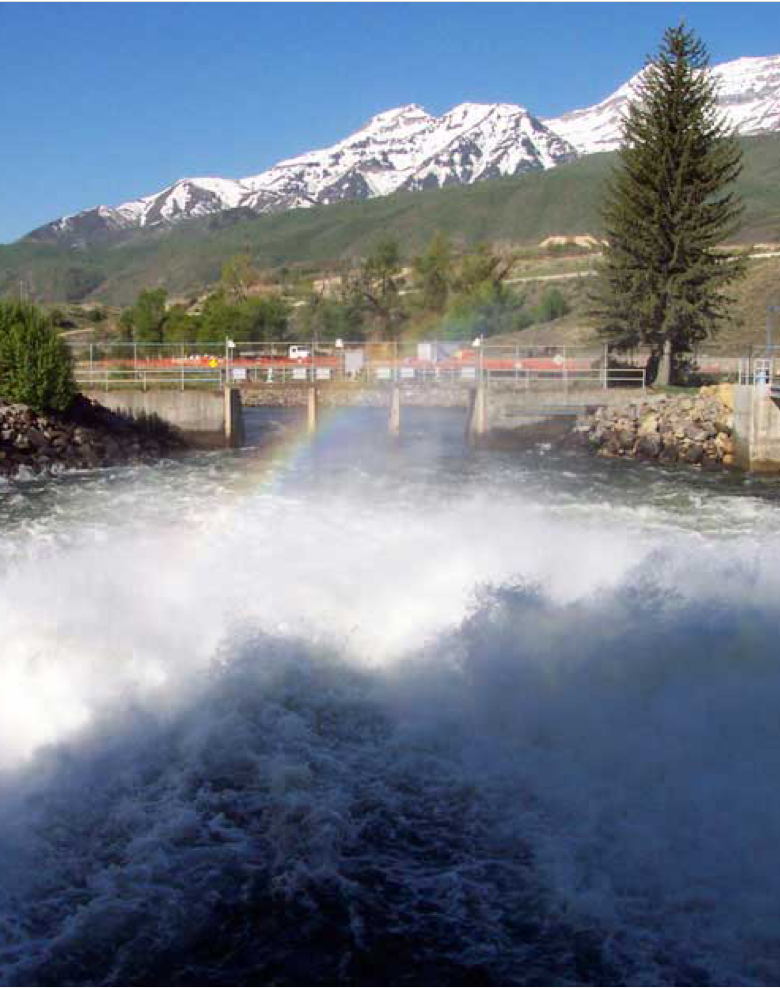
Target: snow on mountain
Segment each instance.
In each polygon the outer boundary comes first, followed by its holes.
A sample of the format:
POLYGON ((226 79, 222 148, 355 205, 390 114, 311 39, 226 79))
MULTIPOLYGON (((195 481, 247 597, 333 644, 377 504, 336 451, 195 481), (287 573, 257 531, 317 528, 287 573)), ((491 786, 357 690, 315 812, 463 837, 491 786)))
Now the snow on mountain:
POLYGON ((576 157, 576 151, 520 106, 509 104, 479 104, 465 103, 436 118, 414 103, 378 114, 366 126, 337 144, 283 161, 264 172, 238 181, 216 178, 191 178, 182 180, 156 194, 113 207, 101 206, 68 216, 33 231, 31 238, 74 243, 140 227, 166 227, 181 218, 203 216, 240 206, 261 213, 326 204, 345 199, 363 199, 386 195, 399 189, 413 190, 455 184, 466 184, 483 179, 547 168, 576 157))
MULTIPOLYGON (((137 228, 164 229, 182 218, 206 216, 239 207, 261 213, 388 195, 394 191, 433 188, 551 168, 586 153, 614 150, 619 144, 621 117, 640 77, 639 73, 599 104, 540 121, 520 105, 463 103, 437 118, 415 103, 376 114, 363 128, 332 146, 284 160, 261 173, 239 180, 212 177, 183 179, 158 193, 113 207, 99 206, 55 221, 30 233, 30 238, 76 245, 98 239, 110 239, 137 228)), ((780 55, 776 56, 741 58, 712 68, 720 88, 720 103, 727 118, 740 134, 747 135, 780 130, 780 55)))
POLYGON ((780 55, 761 57, 745 57, 716 66, 713 71, 720 85, 719 101, 733 126, 743 135, 752 135, 780 129, 780 55))
POLYGON ((240 182, 218 178, 207 177, 184 179, 153 195, 124 203, 116 207, 100 206, 60 218, 29 235, 36 239, 73 240, 97 234, 171 223, 183 217, 200 216, 238 206, 250 191, 240 182))
POLYGON ((402 185, 406 190, 457 184, 467 184, 484 179, 517 174, 530 170, 547 169, 576 157, 571 146, 550 131, 529 113, 512 104, 462 104, 440 118, 435 141, 430 142, 424 159, 404 181, 402 185))
MULTIPOLYGON (((746 57, 714 66, 712 71, 719 88, 719 102, 727 121, 740 135, 751 135, 780 130, 780 55, 756 57, 746 57)), ((622 115, 641 75, 640 72, 605 100, 593 106, 575 110, 558 117, 544 120, 545 126, 569 142, 582 154, 613 150, 619 146, 622 115)))
POLYGON ((622 116, 629 100, 633 96, 635 87, 641 73, 639 73, 604 100, 593 106, 575 110, 556 118, 545 120, 546 126, 554 132, 560 135, 582 155, 613 150, 620 144, 620 137, 622 116))
POLYGON ((284 161, 262 174, 243 180, 257 191, 243 203, 262 212, 274 205, 289 208, 332 202, 347 198, 367 198, 386 195, 400 189, 417 189, 469 183, 485 178, 550 167, 575 156, 572 149, 521 107, 511 104, 462 104, 437 119, 415 104, 382 113, 372 119, 366 127, 334 146, 284 161))

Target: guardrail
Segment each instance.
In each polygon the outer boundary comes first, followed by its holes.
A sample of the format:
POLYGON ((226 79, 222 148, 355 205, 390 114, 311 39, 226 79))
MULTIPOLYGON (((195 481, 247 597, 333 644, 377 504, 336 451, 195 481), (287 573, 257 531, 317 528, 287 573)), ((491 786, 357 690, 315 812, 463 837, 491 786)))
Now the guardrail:
POLYGON ((307 365, 299 367, 265 365, 261 366, 205 369, 183 367, 167 369, 139 367, 123 368, 110 363, 89 368, 76 368, 76 382, 82 388, 107 391, 127 388, 145 390, 165 388, 182 390, 195 387, 222 388, 225 384, 261 386, 267 385, 352 384, 377 386, 401 384, 405 386, 461 386, 476 385, 481 380, 488 386, 510 385, 525 390, 567 390, 623 387, 646 388, 645 368, 599 368, 591 369, 559 367, 555 369, 518 367, 503 368, 470 366, 416 367, 375 364, 365 365, 359 373, 345 372, 340 368, 307 365))
POLYGON ((183 390, 194 387, 220 388, 224 385, 225 375, 221 370, 214 371, 210 369, 206 371, 183 367, 176 370, 166 370, 141 368, 133 369, 122 369, 108 364, 102 367, 94 366, 87 370, 75 369, 75 378, 78 386, 89 390, 148 390, 167 389, 183 390))
POLYGON ((773 357, 751 357, 740 359, 737 380, 738 384, 757 385, 769 385, 774 383, 780 370, 776 365, 773 357))
POLYGON ((428 385, 512 384, 518 388, 646 387, 645 367, 608 367, 608 351, 582 347, 492 345, 428 343, 302 344, 236 344, 232 347, 201 344, 73 344, 77 379, 80 386, 108 390, 125 387, 154 388, 218 387, 226 383, 251 385, 327 383, 428 385))
POLYGON ((535 369, 495 370, 487 368, 483 375, 489 385, 493 383, 512 382, 522 388, 567 390, 627 387, 645 390, 646 384, 646 371, 644 367, 636 368, 570 368, 565 365, 554 370, 544 369, 535 369))
MULTIPOLYGON (((378 342, 338 341, 303 341, 236 342, 232 347, 224 341, 171 343, 109 342, 83 343, 68 341, 81 374, 89 367, 91 376, 103 377, 105 364, 121 369, 178 371, 182 368, 219 373, 228 370, 231 380, 257 383, 314 380, 351 381, 455 382, 472 380, 480 376, 513 378, 518 382, 552 379, 564 368, 570 380, 576 379, 578 370, 601 371, 611 363, 608 347, 596 345, 498 343, 488 339, 465 341, 396 341, 378 342)), ((757 371, 763 357, 778 356, 780 348, 752 346, 740 357, 731 349, 708 345, 691 353, 693 371, 708 380, 759 379, 757 371)), ((647 364, 649 350, 641 348, 623 355, 622 360, 637 372, 647 364)), ((617 383, 616 368, 609 368, 609 380, 617 383)), ((633 379, 621 383, 631 387, 633 379)))

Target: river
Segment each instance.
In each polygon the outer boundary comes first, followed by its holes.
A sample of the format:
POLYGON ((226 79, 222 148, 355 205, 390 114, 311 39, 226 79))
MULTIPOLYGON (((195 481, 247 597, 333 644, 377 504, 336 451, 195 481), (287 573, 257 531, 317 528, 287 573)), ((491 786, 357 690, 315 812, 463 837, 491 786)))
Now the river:
POLYGON ((400 441, 389 439, 381 410, 327 412, 315 442, 299 432, 284 409, 249 412, 249 448, 162 464, 18 481, 0 488, 0 983, 12 985, 461 984, 777 984, 780 977, 780 841, 780 662, 780 485, 778 481, 598 459, 539 446, 513 452, 466 449, 460 413, 406 412, 400 441))

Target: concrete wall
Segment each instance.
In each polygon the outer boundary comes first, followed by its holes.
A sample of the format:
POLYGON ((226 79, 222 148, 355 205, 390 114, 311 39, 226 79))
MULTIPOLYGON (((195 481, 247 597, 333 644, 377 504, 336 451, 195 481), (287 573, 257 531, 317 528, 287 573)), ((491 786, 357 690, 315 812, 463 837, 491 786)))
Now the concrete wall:
POLYGON ((243 433, 240 395, 236 389, 213 391, 193 390, 114 390, 85 392, 86 396, 115 411, 124 413, 134 417, 157 417, 176 429, 191 446, 211 448, 240 444, 243 433))
POLYGON ((466 434, 474 440, 484 439, 505 442, 513 439, 537 438, 541 435, 553 436, 567 432, 578 415, 602 407, 616 405, 625 407, 634 401, 638 404, 647 399, 647 392, 639 389, 570 388, 532 389, 525 390, 509 387, 471 387, 467 409, 466 434))
POLYGON ((735 385, 734 430, 735 464, 744 469, 759 472, 780 472, 780 409, 771 397, 768 385, 735 385))
POLYGON ((541 390, 531 389, 527 391, 511 389, 488 388, 487 393, 486 425, 488 430, 510 430, 538 424, 557 417, 566 418, 573 417, 588 409, 613 405, 625 405, 633 396, 640 403, 646 396, 646 392, 640 389, 630 389, 578 388, 541 390))

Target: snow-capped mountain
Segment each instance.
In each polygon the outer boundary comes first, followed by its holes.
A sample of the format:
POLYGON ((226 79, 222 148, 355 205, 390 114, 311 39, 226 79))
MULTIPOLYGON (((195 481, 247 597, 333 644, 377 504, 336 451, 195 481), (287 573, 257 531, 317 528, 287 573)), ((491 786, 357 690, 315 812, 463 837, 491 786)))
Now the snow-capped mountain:
MULTIPOLYGON (((463 103, 437 118, 415 103, 377 114, 365 127, 332 146, 279 162, 264 172, 243 179, 185 178, 158 193, 113 207, 98 206, 52 222, 27 235, 33 239, 74 245, 109 238, 140 228, 164 229, 183 218, 208 216, 241 207, 257 213, 276 212, 351 199, 366 199, 398 191, 440 187, 550 168, 592 152, 613 150, 619 145, 621 117, 639 79, 639 73, 601 103, 541 121, 520 105, 463 103)), ((748 135, 780 130, 780 55, 776 56, 741 58, 712 68, 720 88, 720 102, 728 120, 740 134, 748 135)))
MULTIPOLYGON (((761 57, 746 57, 712 67, 712 71, 719 88, 719 101, 727 121, 741 135, 751 135, 780 130, 780 55, 761 57)), ((575 147, 580 154, 614 150, 620 143, 622 116, 640 78, 640 72, 603 101, 593 106, 572 111, 559 117, 543 120, 545 125, 575 147)))
POLYGON ((182 218, 203 216, 239 207, 262 213, 385 195, 400 189, 412 190, 458 184, 552 167, 577 156, 573 148, 520 106, 509 104, 481 104, 465 103, 436 118, 414 103, 374 116, 365 127, 335 145, 280 162, 265 172, 239 180, 188 177, 156 194, 113 207, 101 206, 59 219, 29 234, 34 239, 73 243, 139 227, 151 228, 169 225, 182 218))

